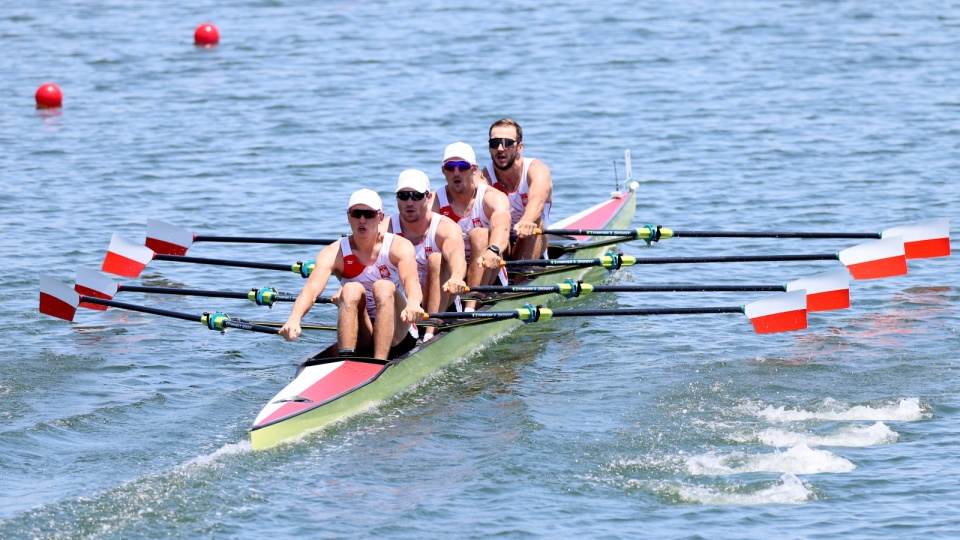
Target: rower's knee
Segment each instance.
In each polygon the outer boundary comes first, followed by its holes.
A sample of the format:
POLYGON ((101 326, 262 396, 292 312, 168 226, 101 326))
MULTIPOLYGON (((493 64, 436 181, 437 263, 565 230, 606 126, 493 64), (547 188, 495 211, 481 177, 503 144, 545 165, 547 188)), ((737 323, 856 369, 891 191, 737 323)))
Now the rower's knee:
POLYGON ((471 245, 473 252, 485 250, 489 243, 489 231, 485 228, 480 227, 469 230, 468 239, 471 245))
POLYGON ((395 292, 397 291, 395 284, 386 280, 380 280, 373 283, 372 291, 374 299, 378 306, 383 304, 385 302, 393 302, 395 292))
POLYGON ((339 292, 341 305, 358 305, 361 301, 365 301, 366 291, 363 285, 357 282, 349 282, 344 284, 339 292))

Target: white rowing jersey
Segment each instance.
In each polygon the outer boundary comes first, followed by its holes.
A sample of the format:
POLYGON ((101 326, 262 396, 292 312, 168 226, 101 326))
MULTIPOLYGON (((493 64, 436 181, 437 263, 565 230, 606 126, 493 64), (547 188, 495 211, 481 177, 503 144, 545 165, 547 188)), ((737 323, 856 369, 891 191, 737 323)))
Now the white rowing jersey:
POLYGON ((343 237, 339 240, 344 263, 344 270, 340 282, 341 286, 349 282, 360 282, 366 290, 366 310, 371 319, 376 317, 376 306, 373 298, 372 289, 374 283, 379 280, 385 279, 395 284, 397 288, 405 298, 405 294, 401 282, 398 268, 390 260, 389 255, 391 246, 395 235, 385 231, 380 250, 374 263, 369 266, 363 266, 352 252, 349 241, 349 237, 343 237))
MULTIPOLYGON (((440 214, 433 212, 428 228, 420 243, 414 246, 415 250, 415 259, 417 263, 419 280, 422 288, 426 288, 426 283, 428 267, 427 259, 431 254, 440 252, 436 237, 437 229, 442 218, 440 214)), ((401 224, 401 217, 398 213, 390 217, 391 228, 394 234, 399 236, 403 236, 401 224)))
MULTIPOLYGON (((496 168, 492 162, 487 165, 487 171, 490 173, 492 181, 492 187, 506 194, 510 203, 511 211, 511 226, 516 225, 523 215, 528 202, 529 192, 529 186, 527 178, 529 165, 537 159, 533 158, 525 158, 523 162, 520 180, 516 190, 512 193, 507 191, 503 183, 498 180, 496 168)), ((550 202, 545 202, 542 217, 542 224, 541 228, 545 229, 549 227, 549 212, 552 205, 550 202)))
POLYGON ((468 239, 469 231, 475 228, 482 227, 489 228, 490 224, 489 219, 484 211, 483 202, 487 184, 483 183, 477 183, 477 188, 473 204, 469 213, 463 216, 457 215, 447 197, 446 185, 435 192, 438 195, 439 213, 449 218, 458 223, 462 230, 465 247, 465 255, 467 260, 470 260, 471 252, 471 247, 468 239))

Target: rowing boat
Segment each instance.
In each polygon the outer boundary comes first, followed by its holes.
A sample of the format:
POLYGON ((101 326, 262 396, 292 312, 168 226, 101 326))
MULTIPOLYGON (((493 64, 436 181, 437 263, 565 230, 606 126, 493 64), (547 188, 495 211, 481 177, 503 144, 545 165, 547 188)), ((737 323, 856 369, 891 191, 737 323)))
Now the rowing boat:
MULTIPOLYGON (((252 449, 266 449, 337 422, 370 408, 431 375, 443 367, 470 354, 485 344, 496 340, 515 329, 521 322, 515 319, 474 321, 483 324, 462 324, 443 329, 431 340, 390 361, 367 358, 339 359, 336 346, 332 345, 301 363, 296 370, 295 378, 270 401, 257 416, 250 432, 252 449)), ((628 181, 628 192, 612 192, 610 199, 595 205, 555 224, 556 228, 586 229, 626 228, 634 218, 637 183, 628 181)), ((608 252, 610 243, 606 241, 591 241, 591 236, 551 237, 550 258, 566 259, 598 257, 608 252)), ((525 273, 521 267, 511 280, 518 285, 543 285, 565 279, 580 280, 602 271, 596 268, 558 266, 555 270, 545 271, 538 269, 525 273)), ((478 311, 489 309, 493 305, 499 310, 515 310, 525 305, 550 304, 557 296, 547 293, 536 295, 514 295, 481 307, 478 311)))

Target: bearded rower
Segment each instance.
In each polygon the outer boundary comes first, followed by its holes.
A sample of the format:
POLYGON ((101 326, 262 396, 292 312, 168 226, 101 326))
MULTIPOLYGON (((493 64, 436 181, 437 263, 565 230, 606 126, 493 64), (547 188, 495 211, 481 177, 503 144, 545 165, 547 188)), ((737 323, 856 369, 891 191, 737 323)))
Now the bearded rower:
POLYGON ((537 229, 549 228, 549 214, 552 203, 553 186, 549 168, 540 160, 523 157, 522 128, 512 119, 502 119, 493 123, 489 130, 489 146, 491 162, 481 173, 484 180, 497 190, 507 195, 510 205, 512 231, 510 235, 511 247, 509 254, 511 259, 534 259, 543 257, 547 246, 546 236, 536 234, 537 229))
POLYGON ((332 275, 340 279, 341 287, 332 300, 339 307, 337 335, 340 357, 367 356, 385 360, 406 352, 417 343, 413 324, 423 319, 422 296, 417 270, 414 247, 407 239, 378 230, 383 217, 382 202, 377 192, 362 188, 351 195, 347 209, 352 234, 322 249, 316 258, 315 266, 292 308, 288 319, 279 332, 287 340, 296 340, 301 333, 301 320, 314 304, 332 275))

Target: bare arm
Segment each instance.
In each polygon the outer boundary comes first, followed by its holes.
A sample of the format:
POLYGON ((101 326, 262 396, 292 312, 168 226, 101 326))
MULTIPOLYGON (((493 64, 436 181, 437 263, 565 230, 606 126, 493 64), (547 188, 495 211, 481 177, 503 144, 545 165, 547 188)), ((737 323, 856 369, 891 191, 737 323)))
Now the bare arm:
POLYGON ((397 235, 391 244, 390 259, 399 268, 400 279, 407 297, 407 304, 401 315, 404 322, 415 323, 422 321, 424 312, 421 305, 423 301, 422 291, 420 285, 414 247, 409 241, 397 235))
POLYGON ((447 217, 441 216, 441 220, 436 233, 438 243, 443 257, 450 269, 450 278, 443 286, 443 290, 454 295, 458 295, 464 293, 466 270, 465 248, 462 235, 462 230, 458 224, 447 217))
POLYGON ((552 201, 552 182, 549 168, 539 160, 535 160, 530 164, 527 174, 527 180, 529 188, 528 201, 523 215, 513 227, 520 237, 527 237, 535 234, 537 228, 542 225, 542 216, 545 204, 552 201))
POLYGON ((279 333, 283 337, 289 341, 297 340, 301 333, 300 322, 313 306, 317 298, 323 291, 330 277, 334 272, 342 273, 342 260, 339 241, 326 247, 319 252, 316 259, 314 268, 297 298, 292 308, 289 316, 279 333))
MULTIPOLYGON (((504 253, 508 250, 509 245, 511 218, 510 213, 510 205, 506 195, 495 189, 487 189, 484 196, 484 210, 489 218, 490 224, 489 245, 496 245, 504 253)), ((480 259, 480 264, 487 268, 499 268, 503 256, 498 256, 489 250, 485 250, 480 259)))

